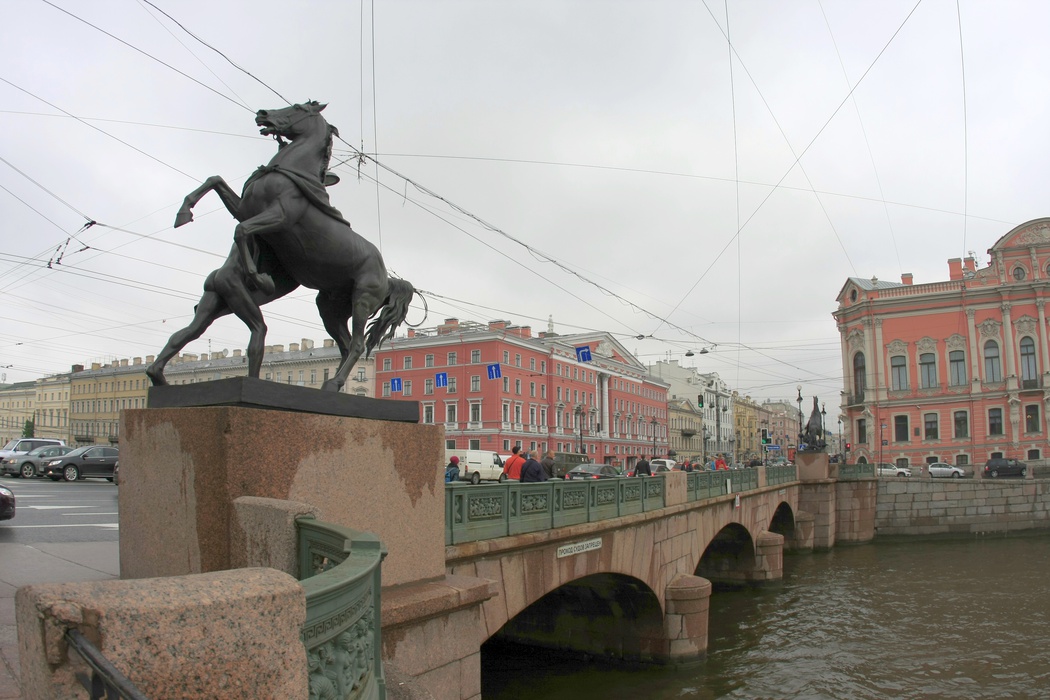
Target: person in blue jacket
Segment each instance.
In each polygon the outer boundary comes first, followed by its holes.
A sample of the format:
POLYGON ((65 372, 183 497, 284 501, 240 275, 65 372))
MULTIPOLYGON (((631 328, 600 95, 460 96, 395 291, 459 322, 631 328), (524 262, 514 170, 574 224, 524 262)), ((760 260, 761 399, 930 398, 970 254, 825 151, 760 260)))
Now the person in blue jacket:
POLYGON ((541 463, 536 459, 538 452, 534 450, 528 453, 528 458, 521 469, 521 482, 543 482, 548 479, 541 463))

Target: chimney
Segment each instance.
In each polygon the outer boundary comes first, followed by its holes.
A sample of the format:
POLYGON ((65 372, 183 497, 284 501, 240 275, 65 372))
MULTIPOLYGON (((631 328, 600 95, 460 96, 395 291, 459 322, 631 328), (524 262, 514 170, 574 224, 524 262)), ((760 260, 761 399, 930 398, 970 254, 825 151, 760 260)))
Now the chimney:
POLYGON ((959 280, 963 279, 962 266, 962 260, 959 258, 952 258, 948 260, 949 270, 949 280, 959 280))
POLYGON ((155 360, 155 356, 153 355, 147 355, 144 362, 152 364, 155 360))
POLYGON ((457 318, 447 318, 444 323, 437 328, 437 334, 442 335, 449 334, 459 329, 459 322, 457 318))
POLYGON ((489 321, 488 327, 490 331, 500 331, 505 330, 508 324, 507 321, 498 321, 489 321))
POLYGON ((334 347, 334 340, 330 338, 328 338, 323 341, 323 347, 326 348, 330 348, 334 347))
POLYGON ((902 273, 901 278, 902 283, 909 286, 913 284, 913 273, 902 273))
POLYGON ((94 362, 91 365, 91 369, 94 370, 99 370, 101 367, 100 363, 94 362))
POLYGON ((272 346, 272 352, 275 353, 283 353, 285 352, 283 344, 276 344, 272 346))
POLYGON ((963 259, 964 269, 968 270, 972 272, 976 272, 976 266, 975 257, 969 256, 963 259))
POLYGON ((415 336, 415 329, 409 328, 407 332, 407 337, 410 338, 414 338, 415 336))
POLYGON ((290 343, 289 346, 289 352, 298 352, 300 348, 300 347, 299 343, 290 343))
POLYGON ((302 338, 300 345, 301 349, 305 351, 314 349, 314 340, 302 338))
POLYGON ((210 354, 210 359, 213 360, 219 360, 223 358, 223 353, 220 351, 215 351, 210 354))
POLYGON ((134 357, 132 361, 133 366, 134 365, 138 365, 142 364, 142 358, 140 357, 134 357))
POLYGON ((71 372, 74 373, 83 372, 84 370, 84 365, 80 364, 75 364, 71 366, 71 372))
POLYGON ((125 358, 120 360, 120 367, 127 367, 128 365, 129 360, 125 358))
POLYGON ((236 349, 232 352, 233 357, 241 357, 242 355, 242 350, 240 349, 236 349))

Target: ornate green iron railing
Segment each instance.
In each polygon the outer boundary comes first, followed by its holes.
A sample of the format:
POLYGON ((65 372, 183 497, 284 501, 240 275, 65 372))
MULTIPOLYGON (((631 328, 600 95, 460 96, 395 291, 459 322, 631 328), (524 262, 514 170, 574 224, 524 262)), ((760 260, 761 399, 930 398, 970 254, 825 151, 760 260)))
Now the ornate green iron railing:
POLYGON ((316 520, 309 515, 296 518, 298 531, 299 579, 306 593, 306 620, 300 635, 307 651, 310 700, 386 700, 386 691, 381 656, 380 612, 381 564, 387 552, 375 535, 316 520))
POLYGON ((772 486, 797 481, 797 467, 794 465, 785 465, 781 466, 770 466, 766 467, 766 484, 772 486))
POLYGON ((864 478, 875 478, 875 463, 868 463, 866 464, 837 464, 838 474, 837 478, 841 480, 850 480, 864 478))
MULTIPOLYGON (((445 494, 445 542, 449 545, 539 531, 613 518, 665 508, 666 479, 658 475, 653 477, 570 480, 557 479, 540 483, 510 482, 474 485, 463 482, 447 484, 445 494)), ((759 488, 758 468, 686 473, 687 497, 689 501, 698 501, 759 488)), ((797 477, 794 466, 779 469, 777 484, 793 482, 797 477)))

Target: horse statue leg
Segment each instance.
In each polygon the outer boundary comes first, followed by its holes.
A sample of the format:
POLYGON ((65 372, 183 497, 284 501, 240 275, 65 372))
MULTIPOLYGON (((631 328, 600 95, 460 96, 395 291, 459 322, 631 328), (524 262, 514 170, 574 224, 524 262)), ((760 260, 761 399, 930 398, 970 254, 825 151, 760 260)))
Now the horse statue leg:
POLYGON ((166 364, 182 350, 186 345, 200 337, 214 321, 229 312, 225 302, 220 294, 214 290, 214 280, 220 270, 215 270, 206 278, 205 291, 195 308, 194 317, 188 326, 172 334, 164 348, 160 352, 153 363, 144 371, 154 386, 167 385, 166 379, 163 374, 166 364))
POLYGON ((182 205, 177 213, 174 228, 177 228, 193 220, 192 209, 207 192, 214 190, 233 217, 237 218, 242 199, 224 180, 221 176, 211 176, 205 180, 203 184, 185 197, 182 205))
POLYGON ((249 285, 267 294, 273 293, 274 287, 274 281, 270 275, 258 270, 256 259, 252 254, 250 242, 253 236, 258 236, 282 231, 287 224, 287 219, 280 199, 277 199, 258 214, 239 222, 235 228, 234 235, 234 242, 240 254, 240 262, 245 279, 249 285))

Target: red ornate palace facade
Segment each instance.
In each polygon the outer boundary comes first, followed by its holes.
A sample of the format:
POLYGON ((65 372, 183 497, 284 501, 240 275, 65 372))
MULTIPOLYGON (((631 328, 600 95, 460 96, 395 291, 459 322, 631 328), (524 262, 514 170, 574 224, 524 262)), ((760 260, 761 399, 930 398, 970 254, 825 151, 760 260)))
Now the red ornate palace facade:
POLYGON ((666 454, 668 447, 668 384, 648 375, 645 367, 608 333, 559 335, 549 331, 534 337, 529 326, 515 326, 501 320, 482 325, 450 319, 434 329, 408 331, 408 336, 395 338, 376 353, 376 395, 420 402, 423 423, 444 423, 448 447, 490 450, 507 455, 515 444, 528 449, 585 452, 592 461, 632 467, 639 455, 666 454), (577 348, 588 348, 590 360, 580 358, 577 348))
POLYGON ((1021 224, 991 246, 989 266, 978 269, 973 257, 949 260, 949 280, 915 285, 910 274, 904 274, 901 283, 849 278, 839 294, 835 317, 840 332, 845 389, 841 408, 851 449, 848 461, 918 465, 939 461, 982 466, 988 458, 1000 456, 1030 461, 1047 458, 1046 414, 1050 404, 1050 365, 1046 305, 1050 292, 1050 217, 1021 224))

